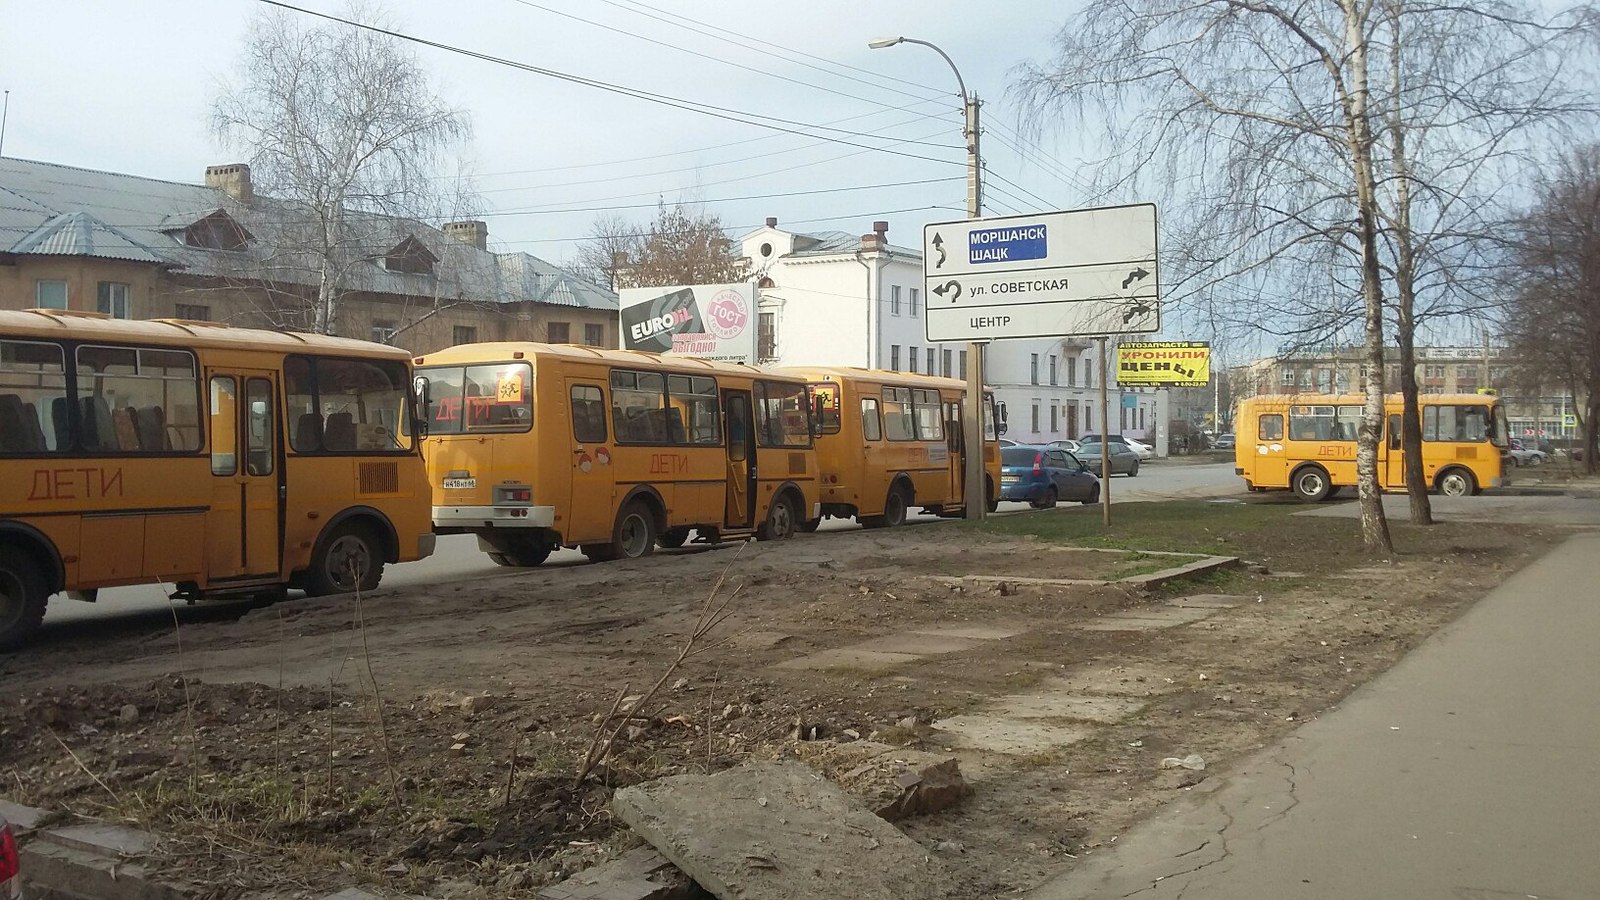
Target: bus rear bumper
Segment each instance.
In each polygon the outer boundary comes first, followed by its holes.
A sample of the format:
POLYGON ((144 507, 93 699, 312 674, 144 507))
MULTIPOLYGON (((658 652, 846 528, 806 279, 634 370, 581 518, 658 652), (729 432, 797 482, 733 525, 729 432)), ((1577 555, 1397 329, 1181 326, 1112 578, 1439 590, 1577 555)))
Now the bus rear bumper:
POLYGON ((472 530, 487 528, 552 528, 556 517, 553 506, 433 506, 432 511, 433 522, 437 528, 472 530))
POLYGON ((417 554, 416 559, 420 560, 430 557, 435 552, 437 540, 437 535, 430 532, 418 536, 417 547, 417 554))

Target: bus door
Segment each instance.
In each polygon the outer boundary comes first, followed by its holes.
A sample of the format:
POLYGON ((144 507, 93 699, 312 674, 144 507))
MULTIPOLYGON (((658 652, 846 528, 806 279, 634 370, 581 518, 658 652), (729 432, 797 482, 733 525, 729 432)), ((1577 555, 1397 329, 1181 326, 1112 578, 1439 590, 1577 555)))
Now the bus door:
POLYGON ((756 440, 752 411, 752 396, 749 391, 723 390, 722 396, 726 419, 727 474, 725 524, 729 528, 747 528, 753 525, 757 482, 756 459, 756 440))
POLYGON ((946 444, 948 451, 948 487, 945 495, 950 501, 960 502, 964 501, 965 449, 963 445, 961 413, 961 404, 957 401, 947 401, 943 403, 944 411, 946 444))
POLYGON ((1402 419, 1400 415, 1387 415, 1387 426, 1386 439, 1380 446, 1380 471, 1382 475, 1380 486, 1386 488, 1404 488, 1405 482, 1402 419))
POLYGON ((285 494, 279 439, 276 373, 268 371, 209 370, 207 391, 211 444, 211 504, 207 519, 207 569, 209 581, 278 576, 282 565, 280 512, 285 494))
POLYGON ((1236 457, 1242 452, 1253 458, 1253 463, 1246 468, 1245 476, 1252 484, 1262 487, 1288 487, 1290 462, 1286 444, 1286 413, 1282 411, 1260 413, 1254 416, 1242 416, 1236 423, 1236 448, 1236 457))
POLYGON ((566 520, 555 523, 567 543, 609 540, 617 513, 615 506, 616 471, 609 431, 609 408, 599 379, 567 378, 565 385, 571 418, 570 497, 565 510, 566 520))

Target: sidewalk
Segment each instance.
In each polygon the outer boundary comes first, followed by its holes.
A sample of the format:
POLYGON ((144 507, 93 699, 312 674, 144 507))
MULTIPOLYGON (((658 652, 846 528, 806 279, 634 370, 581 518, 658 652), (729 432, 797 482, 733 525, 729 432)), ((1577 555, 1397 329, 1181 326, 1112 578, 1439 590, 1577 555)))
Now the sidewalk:
POLYGON ((1573 900, 1600 896, 1600 632, 1600 534, 1582 534, 1566 541, 1543 559, 1509 579, 1460 619, 1330 713, 1224 775, 1205 782, 1190 796, 1031 894, 1032 900, 1139 897, 1143 900, 1204 900, 1405 898, 1409 900, 1573 900))

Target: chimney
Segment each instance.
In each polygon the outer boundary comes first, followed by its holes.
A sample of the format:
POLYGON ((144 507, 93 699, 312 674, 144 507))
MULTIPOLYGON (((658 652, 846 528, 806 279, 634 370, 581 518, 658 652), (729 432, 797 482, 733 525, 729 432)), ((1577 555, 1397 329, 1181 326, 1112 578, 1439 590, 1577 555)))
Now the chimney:
POLYGON ((885 221, 874 221, 873 226, 873 233, 861 236, 861 252, 867 253, 886 250, 888 246, 886 234, 889 224, 885 221))
POLYGON ((253 191, 250 166, 243 163, 208 166, 205 172, 205 183, 207 187, 221 190, 234 199, 247 204, 253 202, 253 191))
POLYGON ((889 227, 888 221, 875 221, 873 224, 873 230, 878 236, 882 240, 886 242, 886 233, 889 227))
POLYGON ((765 223, 767 228, 775 229, 778 227, 779 221, 777 217, 766 217, 765 223))
POLYGON ((461 242, 475 247, 481 250, 487 250, 488 227, 486 222, 479 220, 467 220, 444 223, 442 230, 448 235, 461 242))

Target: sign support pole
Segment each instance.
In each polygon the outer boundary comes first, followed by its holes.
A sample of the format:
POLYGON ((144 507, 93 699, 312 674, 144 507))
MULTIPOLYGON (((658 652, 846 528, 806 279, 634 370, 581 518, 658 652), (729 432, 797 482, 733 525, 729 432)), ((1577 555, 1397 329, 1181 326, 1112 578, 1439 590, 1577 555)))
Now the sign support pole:
MULTIPOLYGON (((964 428, 971 437, 967 444, 967 452, 964 460, 966 519, 982 522, 988 515, 988 501, 985 483, 984 457, 987 450, 983 425, 984 399, 985 343, 971 342, 968 346, 967 397, 964 428)), ((974 219, 981 218, 982 211, 981 157, 979 147, 979 100, 975 94, 967 95, 963 85, 963 95, 965 119, 964 135, 967 145, 968 179, 968 217, 974 219)))
POLYGON ((1100 381, 1101 431, 1101 501, 1103 526, 1109 527, 1111 523, 1111 484, 1109 428, 1109 409, 1108 388, 1109 372, 1107 351, 1108 337, 1099 337, 1101 377, 1100 381))

